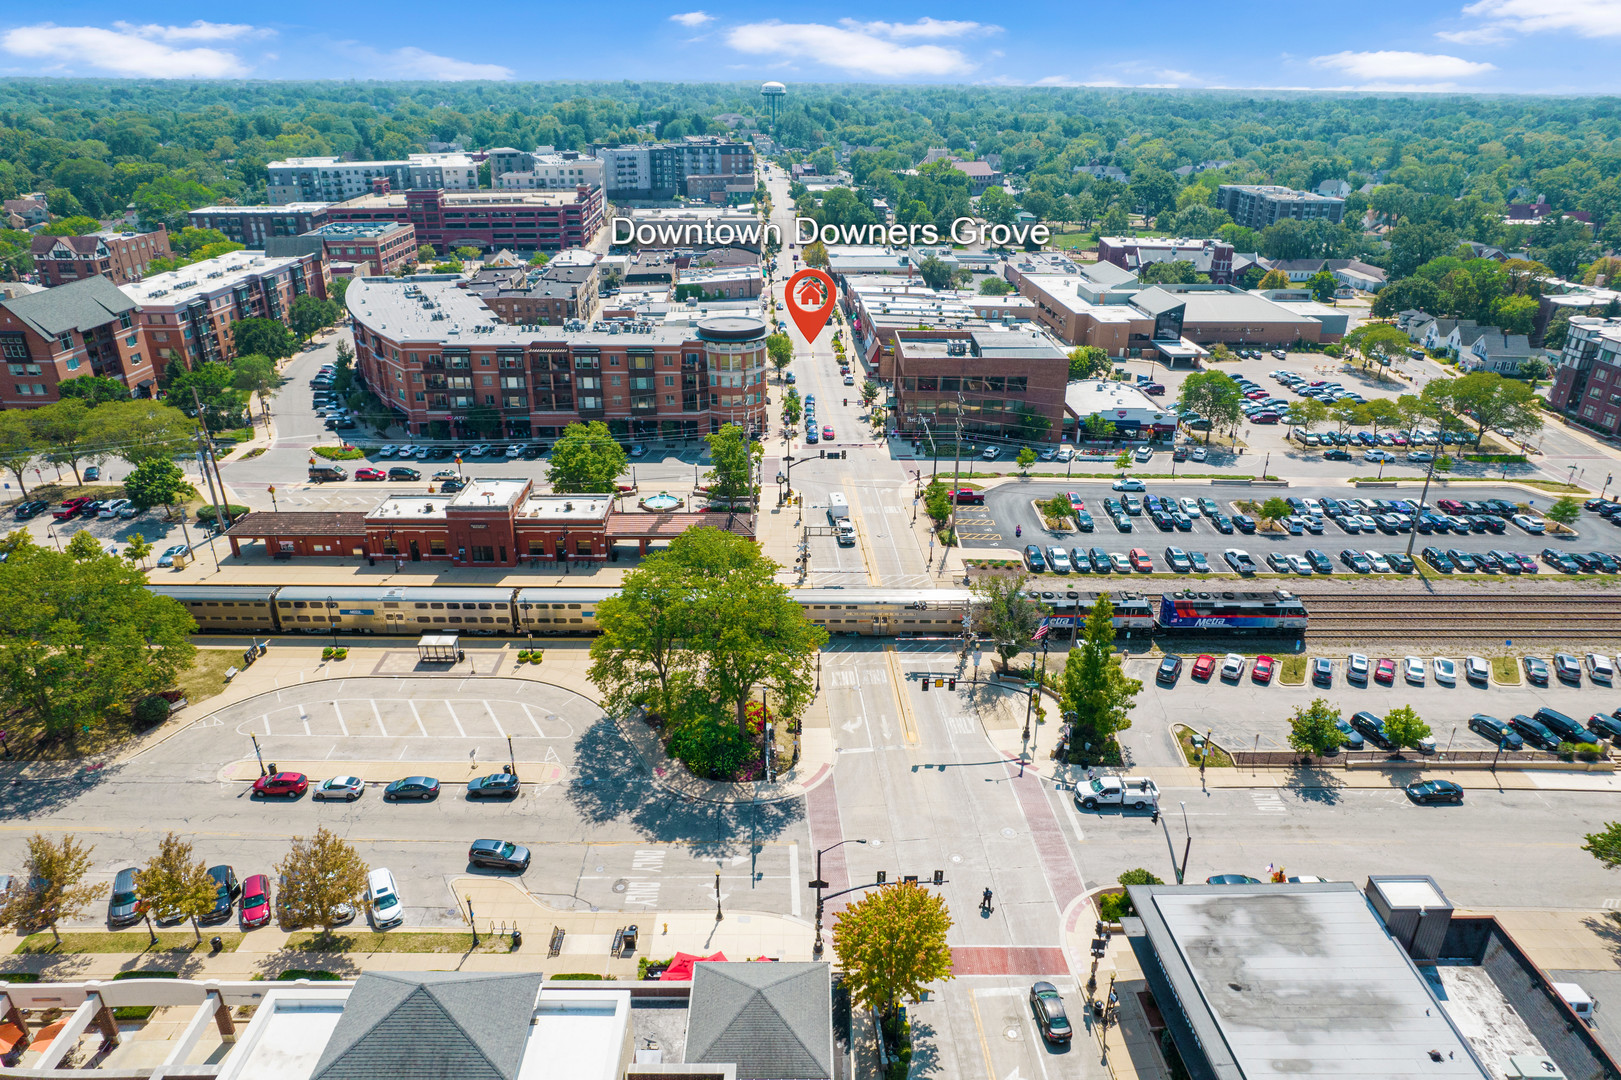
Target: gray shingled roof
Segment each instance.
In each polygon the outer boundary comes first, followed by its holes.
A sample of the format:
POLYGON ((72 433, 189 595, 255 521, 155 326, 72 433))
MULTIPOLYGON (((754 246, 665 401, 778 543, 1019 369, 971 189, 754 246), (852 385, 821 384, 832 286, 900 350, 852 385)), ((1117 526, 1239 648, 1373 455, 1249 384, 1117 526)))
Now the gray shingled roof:
POLYGON ((827 1080, 833 1076, 830 967, 827 963, 704 962, 695 964, 684 1059, 688 1063, 735 1064, 737 1080, 827 1080))
POLYGON ((515 1080, 519 1072, 542 979, 541 973, 494 975, 450 972, 365 973, 359 976, 310 1080, 515 1080))
POLYGON ((3 306, 41 335, 52 339, 69 330, 82 332, 103 325, 136 308, 137 303, 105 277, 96 275, 78 281, 4 301, 3 306))

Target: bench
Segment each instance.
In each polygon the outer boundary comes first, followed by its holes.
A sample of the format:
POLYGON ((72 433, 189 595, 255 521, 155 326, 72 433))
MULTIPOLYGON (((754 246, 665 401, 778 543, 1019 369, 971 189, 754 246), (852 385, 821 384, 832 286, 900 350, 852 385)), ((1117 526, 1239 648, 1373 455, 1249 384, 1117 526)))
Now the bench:
POLYGON ((562 949, 565 937, 565 932, 562 927, 554 926, 550 939, 548 950, 548 958, 553 958, 558 957, 562 949))
POLYGON ((239 673, 239 669, 233 665, 225 671, 223 678, 225 683, 229 684, 239 673))

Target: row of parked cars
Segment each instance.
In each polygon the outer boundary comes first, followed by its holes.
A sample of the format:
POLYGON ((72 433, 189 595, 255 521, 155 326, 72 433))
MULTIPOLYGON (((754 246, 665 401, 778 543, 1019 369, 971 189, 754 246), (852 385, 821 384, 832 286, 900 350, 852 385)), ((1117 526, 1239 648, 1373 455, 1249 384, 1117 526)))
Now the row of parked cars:
MULTIPOLYGON (((277 797, 295 799, 309 792, 313 800, 338 800, 353 802, 364 794, 366 783, 355 776, 338 776, 324 780, 312 786, 308 777, 304 773, 273 770, 254 781, 252 788, 253 795, 262 798, 277 797)), ((425 776, 412 776, 389 782, 381 795, 386 802, 408 799, 431 801, 437 798, 441 790, 439 779, 425 776)), ((521 785, 515 773, 503 771, 470 780, 466 784, 468 798, 514 798, 520 793, 521 785)))
MULTIPOLYGON (((87 496, 79 496, 64 501, 61 506, 52 512, 52 518, 57 521, 80 519, 129 520, 138 516, 145 510, 126 497, 100 500, 87 496)), ((27 500, 13 508, 14 519, 18 521, 29 520, 51 509, 50 504, 43 500, 27 500)))

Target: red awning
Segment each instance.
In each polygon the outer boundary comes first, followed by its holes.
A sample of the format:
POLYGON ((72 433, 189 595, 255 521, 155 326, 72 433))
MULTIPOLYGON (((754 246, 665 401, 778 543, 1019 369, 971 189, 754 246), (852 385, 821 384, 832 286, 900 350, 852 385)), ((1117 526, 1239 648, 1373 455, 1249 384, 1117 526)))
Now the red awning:
POLYGON ((695 962, 708 961, 727 961, 722 951, 707 957, 677 952, 671 964, 660 976, 661 981, 690 981, 693 976, 693 970, 695 962))

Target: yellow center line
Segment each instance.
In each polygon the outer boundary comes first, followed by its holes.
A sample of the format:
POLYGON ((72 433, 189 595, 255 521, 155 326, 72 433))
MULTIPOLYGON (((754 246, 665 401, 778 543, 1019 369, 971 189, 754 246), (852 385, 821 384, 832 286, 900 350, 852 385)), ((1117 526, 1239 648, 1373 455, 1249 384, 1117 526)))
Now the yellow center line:
POLYGON ((894 645, 889 643, 885 647, 885 655, 891 676, 901 724, 907 741, 914 744, 919 742, 916 721, 911 709, 904 671, 900 667, 894 645))

